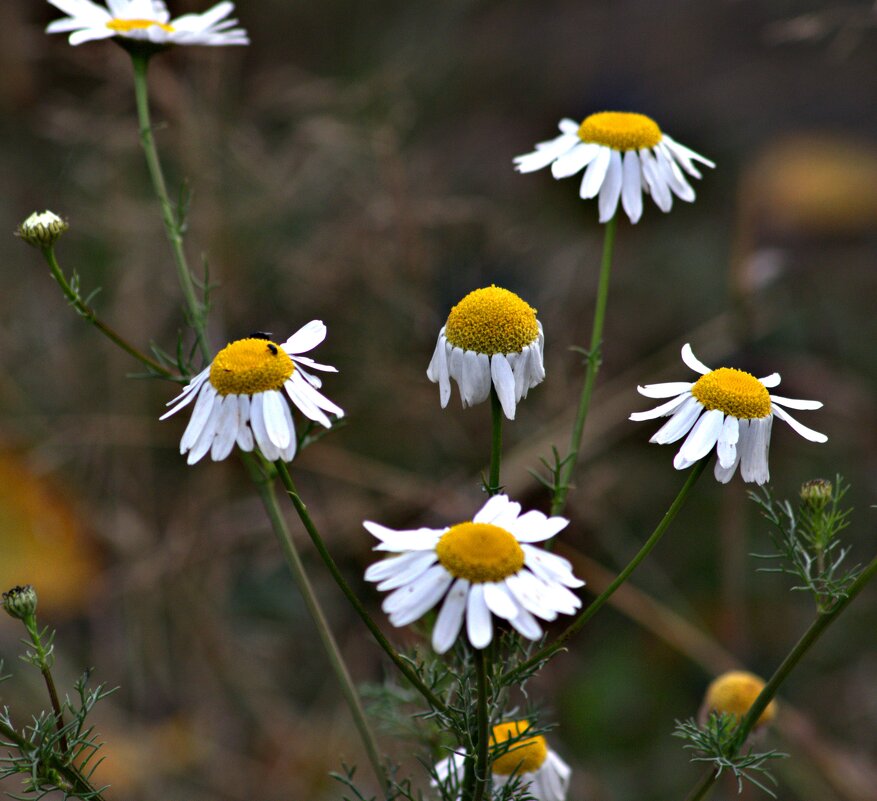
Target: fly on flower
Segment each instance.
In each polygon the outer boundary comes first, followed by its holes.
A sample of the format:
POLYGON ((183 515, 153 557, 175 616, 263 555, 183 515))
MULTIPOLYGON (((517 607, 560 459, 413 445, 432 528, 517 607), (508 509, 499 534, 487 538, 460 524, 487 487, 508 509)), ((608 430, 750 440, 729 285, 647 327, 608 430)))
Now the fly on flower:
POLYGON ((584 585, 573 575, 569 561, 530 544, 550 539, 570 523, 562 517, 547 517, 537 510, 521 514, 521 505, 511 501, 503 494, 491 497, 472 520, 442 529, 393 530, 367 520, 363 526, 381 542, 374 549, 396 554, 367 568, 365 580, 377 582, 379 591, 393 590, 381 606, 394 626, 401 627, 414 622, 443 600, 432 634, 433 648, 443 654, 454 644, 465 620, 468 639, 472 646, 483 650, 493 639, 492 615, 505 620, 521 635, 535 641, 543 633, 534 616, 552 622, 559 613, 573 614, 582 603, 569 589, 584 585))
POLYGON ((567 118, 558 123, 562 135, 552 140, 538 143, 535 151, 516 157, 514 161, 516 170, 523 173, 535 171, 550 165, 555 178, 561 179, 585 170, 580 189, 581 199, 598 197, 600 223, 608 222, 615 215, 619 199, 632 224, 638 222, 643 211, 642 192, 650 194, 658 207, 666 213, 672 208, 674 195, 687 202, 695 200, 695 193, 682 171, 695 178, 702 178, 695 161, 714 168, 713 162, 675 141, 650 118, 642 114, 625 112, 600 112, 589 116, 579 124, 567 118))
POLYGON ((106 6, 87 0, 48 0, 51 4, 70 16, 51 22, 47 28, 48 33, 71 32, 68 43, 75 45, 94 40, 114 38, 121 40, 134 40, 160 46, 171 45, 200 45, 217 46, 250 44, 245 30, 236 26, 237 19, 227 19, 234 9, 233 2, 221 2, 204 13, 191 13, 172 19, 164 2, 160 0, 106 0, 106 6))
POLYGON ((651 443, 670 444, 688 435, 673 461, 676 469, 685 469, 706 456, 715 446, 718 458, 714 473, 717 480, 727 484, 739 465, 743 480, 761 485, 769 480, 768 457, 771 429, 774 416, 784 420, 799 434, 810 441, 824 443, 828 437, 803 425, 788 414, 783 407, 800 410, 814 410, 822 407, 822 402, 791 399, 770 394, 767 389, 779 386, 780 378, 778 372, 760 379, 741 370, 723 367, 712 371, 695 357, 690 346, 685 344, 681 353, 684 364, 702 376, 695 382, 671 382, 637 387, 640 394, 653 398, 672 398, 652 410, 630 414, 630 420, 639 421, 670 416, 670 420, 651 437, 651 443))
POLYGON ((257 446, 267 460, 291 461, 297 449, 296 433, 290 408, 283 394, 308 418, 328 428, 333 424, 326 412, 342 417, 344 411, 320 393, 321 380, 307 370, 337 372, 336 368, 316 362, 301 354, 311 350, 323 341, 326 335, 326 326, 317 319, 304 326, 281 345, 259 335, 232 342, 217 354, 210 366, 194 377, 179 396, 168 403, 172 408, 162 416, 163 420, 195 401, 192 416, 180 443, 180 454, 188 454, 188 464, 195 464, 209 452, 214 461, 226 459, 236 442, 241 451, 250 452, 257 446))

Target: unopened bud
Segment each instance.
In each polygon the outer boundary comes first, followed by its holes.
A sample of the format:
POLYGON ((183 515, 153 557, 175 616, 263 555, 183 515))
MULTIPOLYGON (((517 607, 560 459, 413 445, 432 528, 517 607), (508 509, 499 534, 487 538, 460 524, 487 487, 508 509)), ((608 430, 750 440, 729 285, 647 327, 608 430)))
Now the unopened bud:
POLYGON ((68 223, 51 211, 34 212, 19 226, 16 235, 34 247, 51 247, 57 240, 69 227, 68 223))
POLYGON ((820 510, 824 508, 832 498, 833 490, 833 486, 830 481, 823 479, 813 479, 802 484, 800 491, 801 500, 807 505, 816 510, 820 510))
MULTIPOLYGON (((700 716, 705 719, 712 712, 731 714, 741 721, 765 686, 765 682, 754 674, 744 671, 730 671, 716 678, 707 688, 700 716)), ((777 705, 773 699, 761 714, 755 724, 756 728, 771 722, 776 715, 777 705)))
POLYGON ((2 594, 3 608, 9 615, 16 619, 23 620, 34 616, 37 608, 37 594, 32 585, 25 585, 23 586, 16 586, 2 594))

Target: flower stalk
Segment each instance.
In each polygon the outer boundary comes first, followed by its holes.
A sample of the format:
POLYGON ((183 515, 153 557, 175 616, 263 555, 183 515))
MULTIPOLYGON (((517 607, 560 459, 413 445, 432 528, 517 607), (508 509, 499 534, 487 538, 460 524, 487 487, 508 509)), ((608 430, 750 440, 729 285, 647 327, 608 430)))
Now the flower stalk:
POLYGON ((500 474, 502 454, 503 411, 499 397, 495 387, 491 386, 490 396, 491 416, 491 452, 488 482, 484 488, 489 496, 497 495, 502 489, 500 482, 500 474))
POLYGON ((573 473, 577 464, 585 424, 596 379, 602 360, 602 341, 618 215, 617 212, 605 225, 602 257, 590 344, 586 354, 586 368, 583 386, 575 419, 571 434, 568 454, 559 466, 559 477, 555 485, 551 506, 551 516, 560 514, 564 509, 573 473))

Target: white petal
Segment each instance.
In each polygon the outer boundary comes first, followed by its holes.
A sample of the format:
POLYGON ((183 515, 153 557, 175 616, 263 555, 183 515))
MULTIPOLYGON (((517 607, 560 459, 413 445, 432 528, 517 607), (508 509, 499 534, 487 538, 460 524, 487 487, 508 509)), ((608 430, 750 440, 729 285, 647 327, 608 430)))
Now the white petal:
POLYGON ((516 407, 515 388, 515 379, 511 368, 504 354, 494 354, 490 359, 490 373, 505 416, 510 420, 514 420, 516 407))
POLYGON ((650 442, 658 444, 669 444, 676 441, 689 432, 703 410, 703 407, 695 397, 689 397, 664 425, 650 438, 650 442))
MULTIPOLYGON (((438 558, 434 550, 430 549, 425 551, 413 551, 391 560, 386 561, 395 561, 393 574, 389 576, 378 584, 376 589, 382 592, 394 590, 412 581, 435 564, 438 558)), ((368 581, 368 572, 365 577, 368 581)))
POLYGON ((663 133, 662 139, 687 170, 697 177, 701 176, 696 170, 692 172, 686 165, 686 160, 696 160, 711 168, 715 168, 715 163, 699 154, 687 147, 681 144, 665 133, 663 133))
POLYGON ((630 150, 625 152, 623 159, 622 205, 632 224, 636 224, 641 217, 643 208, 641 187, 642 179, 642 174, 639 157, 636 151, 630 150))
POLYGON ((284 388, 292 403, 309 419, 319 423, 328 429, 332 426, 331 421, 315 401, 315 396, 321 395, 295 372, 284 384, 284 388))
POLYGON ((737 463, 737 450, 736 446, 739 436, 739 424, 738 419, 728 414, 725 420, 720 434, 718 439, 717 450, 718 461, 723 468, 728 468, 737 463))
MULTIPOLYGON (((689 463, 693 463, 706 456, 716 444, 722 429, 725 415, 721 410, 715 409, 704 412, 691 431, 677 454, 677 460, 684 460, 689 463)), ((674 466, 682 470, 682 465, 674 461, 674 466)))
MULTIPOLYGON (((717 460, 714 469, 714 475, 717 481, 721 483, 728 483, 736 471, 741 457, 741 449, 736 446, 734 461, 727 467, 722 467, 721 461, 717 460)), ((749 422, 745 420, 739 420, 740 425, 749 422)))
POLYGON ((441 529, 422 528, 411 530, 393 530, 372 521, 364 521, 363 525, 366 530, 382 542, 379 546, 375 546, 374 550, 397 552, 420 551, 430 549, 434 549, 439 540, 449 529, 441 529))
POLYGON ((290 439, 290 434, 283 408, 286 404, 281 393, 273 390, 262 393, 263 403, 263 413, 266 430, 269 438, 278 448, 283 449, 289 445, 290 439))
POLYGON ((264 418, 263 409, 264 393, 258 393, 252 396, 250 406, 250 422, 256 443, 265 458, 271 461, 276 461, 280 456, 279 448, 274 444, 268 434, 264 418))
POLYGON ((773 417, 768 416, 764 418, 749 420, 748 431, 741 425, 739 448, 741 452, 740 468, 741 476, 745 482, 754 482, 761 485, 769 480, 768 455, 771 429, 773 417))
POLYGON ((222 405, 217 401, 212 405, 209 416, 205 422, 198 438, 189 451, 187 459, 187 463, 190 465, 197 463, 211 448, 216 432, 222 405))
POLYGON ((692 202, 695 198, 695 192, 685 179, 679 167, 665 148, 659 143, 654 149, 658 170, 669 188, 681 199, 687 202, 692 202))
MULTIPOLYGON (((367 568, 364 575, 365 581, 381 582, 394 576, 408 574, 409 567, 413 564, 425 565, 420 570, 424 570, 432 564, 432 560, 437 558, 433 552, 426 552, 417 550, 405 553, 399 556, 386 558, 374 563, 367 568)), ((406 581, 411 579, 414 575, 408 575, 406 581)))
POLYGON ((654 157, 650 151, 642 148, 639 152, 643 176, 650 193, 657 206, 664 212, 669 212, 673 206, 672 193, 661 175, 654 157))
POLYGON ((441 408, 446 408, 450 398, 451 391, 448 368, 448 359, 447 355, 448 347, 444 338, 444 328, 442 328, 431 360, 427 370, 427 376, 431 382, 438 382, 440 391, 440 400, 441 408))
POLYGON ((381 608, 390 616, 391 623, 397 627, 408 625, 418 619, 436 604, 443 596, 453 579, 446 569, 440 565, 435 565, 409 584, 396 590, 385 598, 381 608))
POLYGON ((587 199, 595 197, 599 192, 607 172, 611 158, 612 152, 610 148, 601 145, 599 152, 594 159, 588 166, 583 177, 579 194, 582 199, 587 199))
POLYGON ((557 612, 544 602, 543 595, 539 580, 529 570, 522 570, 517 573, 505 579, 506 585, 516 600, 528 611, 545 620, 551 621, 557 618, 557 612))
POLYGON ((282 347, 287 354, 300 354, 311 350, 321 343, 325 338, 327 333, 327 329, 324 323, 320 320, 312 320, 288 338, 282 347))
POLYGON ((795 431, 808 440, 819 443, 823 443, 828 440, 827 436, 821 433, 807 427, 800 423, 779 406, 773 407, 773 414, 788 423, 795 431))
POLYGON ((823 403, 818 401, 791 399, 773 395, 769 395, 772 402, 785 407, 800 410, 815 410, 823 407, 823 403))
POLYGON ((220 461, 228 457, 237 439, 238 430, 240 420, 237 395, 228 395, 221 399, 221 406, 218 419, 216 436, 211 447, 211 460, 220 461))
POLYGON ((631 413, 629 419, 633 421, 641 421, 658 418, 669 415, 683 403, 689 395, 686 393, 678 396, 663 404, 648 411, 631 413))
POLYGON ((482 507, 473 518, 473 522, 480 523, 492 523, 501 516, 506 517, 510 514, 517 518, 521 508, 520 504, 510 501, 507 495, 503 494, 497 494, 488 499, 482 507))
POLYGON ((779 373, 774 372, 768 376, 758 379, 764 386, 768 388, 772 388, 779 385, 781 380, 779 373))
POLYGON ((436 621, 432 635, 432 646, 437 653, 442 654, 449 650, 457 638, 462 627, 469 588, 469 582, 461 577, 453 583, 444 601, 436 621))
POLYGON ((692 370, 703 375, 704 375, 713 371, 705 365, 695 356, 689 343, 686 343, 681 350, 681 356, 684 363, 692 370))
POLYGON ((646 385, 637 387, 638 392, 647 397, 658 399, 670 397, 682 394, 686 396, 693 386, 692 382, 665 382, 662 383, 646 385))
POLYGON ((198 395, 189 423, 186 428, 180 442, 180 453, 183 454, 191 448, 200 436, 204 426, 212 411, 213 406, 219 397, 210 382, 205 382, 198 395))
POLYGON ((487 354, 466 350, 463 354, 461 393, 464 397, 467 405, 471 406, 483 402, 488 398, 490 391, 490 359, 487 354))
POLYGON ((569 525, 569 520, 562 517, 547 517, 539 511, 531 510, 524 514, 508 525, 508 529, 519 542, 541 542, 554 536, 569 525))
POLYGON ((472 584, 468 594, 466 614, 466 623, 468 639, 474 648, 479 649, 485 648, 492 641, 492 624, 491 615, 484 598, 484 589, 482 584, 472 584))
POLYGON ((518 612, 518 608, 514 601, 506 589, 503 582, 490 582, 482 584, 484 600, 489 610, 494 614, 503 619, 510 620, 514 618, 518 612))
POLYGON ((598 206, 599 210, 599 222, 605 223, 612 219, 616 212, 622 188, 623 173, 621 155, 617 150, 610 150, 610 159, 605 178, 600 189, 598 206))
POLYGON ((559 583, 567 587, 576 588, 584 586, 584 582, 573 575, 571 562, 555 554, 522 542, 521 547, 525 555, 525 565, 535 574, 547 583, 559 583))
POLYGON ((554 139, 537 144, 535 151, 514 158, 515 169, 523 174, 543 168, 568 151, 581 141, 576 133, 569 134, 565 133, 554 139))
POLYGON ((510 625, 523 636, 531 640, 536 640, 540 638, 542 634, 542 630, 539 624, 533 616, 517 601, 515 602, 518 608, 518 612, 516 616, 509 620, 510 625))
POLYGON ((555 178, 560 179, 570 176, 580 171, 597 156, 600 146, 592 143, 580 142, 569 151, 558 157, 552 165, 552 173, 555 178))

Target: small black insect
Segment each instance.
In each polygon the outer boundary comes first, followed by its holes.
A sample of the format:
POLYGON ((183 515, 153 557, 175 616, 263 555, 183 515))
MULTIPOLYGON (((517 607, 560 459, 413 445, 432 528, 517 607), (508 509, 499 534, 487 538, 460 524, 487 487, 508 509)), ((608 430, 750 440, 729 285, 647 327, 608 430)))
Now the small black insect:
POLYGON ((278 349, 276 345, 270 342, 267 345, 267 346, 272 355, 277 355, 278 353, 278 349))
POLYGON ((270 340, 273 335, 269 332, 256 331, 250 334, 249 337, 259 339, 270 340))

